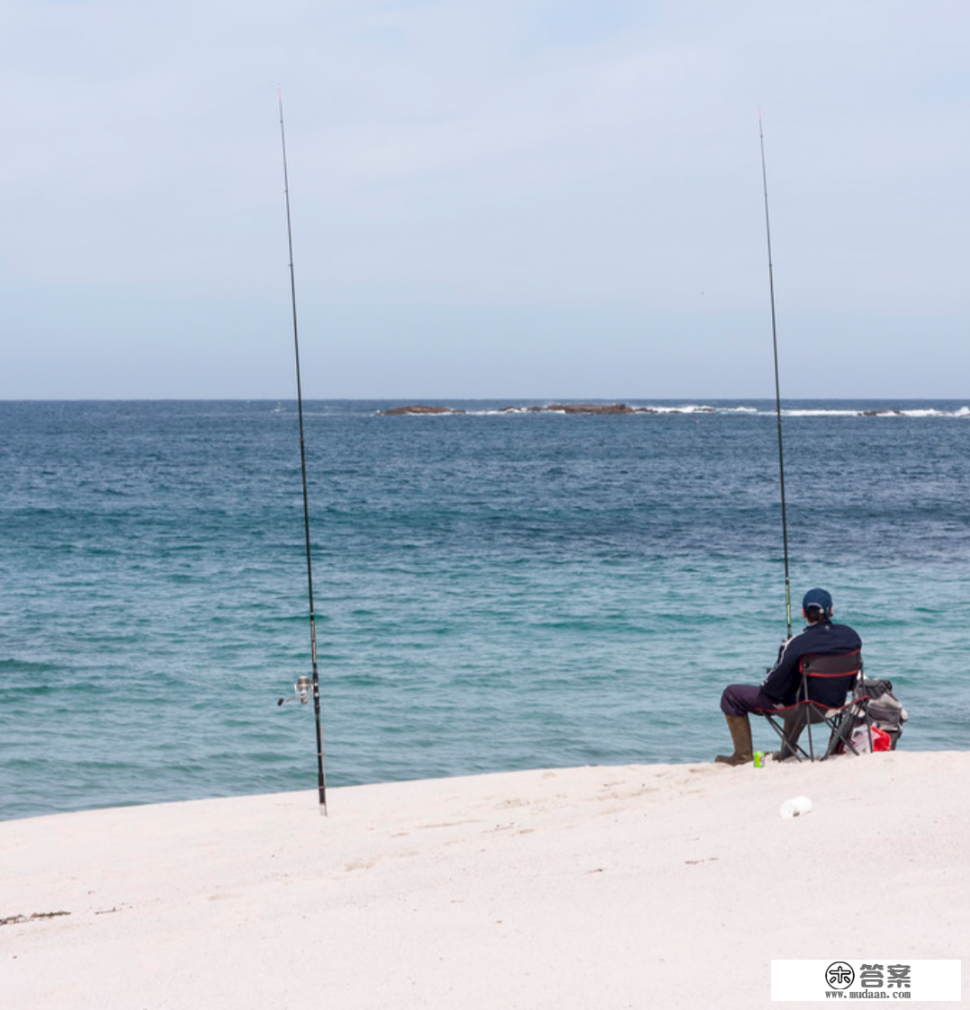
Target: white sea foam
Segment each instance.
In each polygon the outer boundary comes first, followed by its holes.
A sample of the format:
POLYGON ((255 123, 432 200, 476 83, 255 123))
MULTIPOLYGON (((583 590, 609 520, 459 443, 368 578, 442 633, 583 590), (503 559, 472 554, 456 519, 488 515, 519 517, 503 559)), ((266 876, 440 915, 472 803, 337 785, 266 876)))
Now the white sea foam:
POLYGON ((717 413, 717 408, 711 406, 703 405, 688 404, 675 406, 667 405, 658 406, 654 405, 648 405, 646 409, 660 413, 681 413, 685 414, 700 413, 717 413))
MULTIPOLYGON (((970 418, 970 406, 964 405, 952 411, 933 407, 913 408, 851 406, 833 407, 782 407, 782 416, 790 418, 901 418, 905 419, 970 418)), ((627 402, 631 413, 667 415, 719 414, 730 415, 775 416, 774 408, 739 405, 726 406, 697 403, 679 404, 647 402, 627 402)), ((408 416, 442 417, 459 416, 511 416, 545 414, 567 416, 574 412, 555 408, 550 404, 537 403, 533 405, 517 405, 480 409, 457 408, 441 413, 408 412, 408 416)), ((276 407, 273 412, 283 412, 286 408, 276 407)))
POLYGON ((788 417, 851 417, 860 415, 860 411, 852 409, 810 409, 794 408, 788 409, 782 408, 782 415, 788 417))
POLYGON ((947 418, 970 417, 970 408, 965 406, 953 411, 942 410, 934 408, 917 408, 909 409, 887 408, 838 409, 829 408, 823 409, 791 408, 782 410, 783 416, 792 417, 862 417, 919 419, 928 418, 947 418))

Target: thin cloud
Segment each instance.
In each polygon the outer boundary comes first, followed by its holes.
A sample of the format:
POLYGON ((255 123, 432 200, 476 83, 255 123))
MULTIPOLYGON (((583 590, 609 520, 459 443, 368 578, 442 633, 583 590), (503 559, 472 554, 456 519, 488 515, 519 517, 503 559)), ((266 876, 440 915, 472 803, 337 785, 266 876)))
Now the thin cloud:
POLYGON ((768 395, 771 375, 762 367, 767 285, 755 108, 764 107, 779 304, 794 395, 948 395, 969 366, 964 305, 968 82, 964 48, 970 10, 958 3, 691 4, 536 0, 288 3, 172 2, 141 8, 115 0, 69 3, 10 0, 0 34, 1 131, 8 156, 0 167, 2 327, 18 349, 0 351, 0 396, 284 395, 289 374, 269 368, 262 347, 286 321, 286 258, 275 87, 284 85, 300 298, 311 362, 317 353, 340 365, 307 372, 309 395, 386 395, 418 378, 428 394, 505 395, 503 356, 516 347, 516 383, 557 394, 574 373, 579 396, 611 395, 630 380, 626 395, 768 395), (853 362, 853 380, 836 389, 824 353, 853 362), (200 363, 231 354, 241 364, 206 376, 200 363), (397 352, 411 343, 428 349, 419 362, 397 352), (918 368, 907 360, 914 341, 922 348, 918 368))

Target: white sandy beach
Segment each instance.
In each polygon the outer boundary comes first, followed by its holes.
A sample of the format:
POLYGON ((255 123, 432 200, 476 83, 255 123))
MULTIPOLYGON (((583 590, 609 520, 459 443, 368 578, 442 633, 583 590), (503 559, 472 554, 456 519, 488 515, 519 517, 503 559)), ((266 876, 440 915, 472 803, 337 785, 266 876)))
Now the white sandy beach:
POLYGON ((0 823, 0 1004, 7 1010, 274 1010, 386 1008, 750 1008, 770 1005, 770 959, 966 958, 970 947, 970 753, 899 752, 810 764, 731 768, 711 764, 582 768, 331 789, 328 818, 320 816, 314 791, 76 813, 0 823), (778 805, 799 793, 811 798, 809 815, 783 821, 778 805))

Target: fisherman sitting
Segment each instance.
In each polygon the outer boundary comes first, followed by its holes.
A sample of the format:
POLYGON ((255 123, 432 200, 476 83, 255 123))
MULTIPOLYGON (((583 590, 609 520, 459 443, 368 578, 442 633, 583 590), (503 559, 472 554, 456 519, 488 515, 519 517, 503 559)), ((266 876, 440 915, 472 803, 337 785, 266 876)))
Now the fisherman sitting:
MULTIPOLYGON (((848 625, 832 623, 833 603, 831 595, 825 589, 815 588, 805 594, 801 613, 807 624, 805 629, 782 644, 775 666, 770 670, 761 685, 734 684, 724 688, 721 699, 721 708, 725 715, 734 746, 734 754, 717 756, 715 761, 732 765, 743 764, 754 760, 749 713, 785 707, 794 703, 801 684, 800 659, 809 654, 832 655, 845 654, 861 649, 861 637, 848 625)), ((789 756, 783 743, 782 757, 789 756)))

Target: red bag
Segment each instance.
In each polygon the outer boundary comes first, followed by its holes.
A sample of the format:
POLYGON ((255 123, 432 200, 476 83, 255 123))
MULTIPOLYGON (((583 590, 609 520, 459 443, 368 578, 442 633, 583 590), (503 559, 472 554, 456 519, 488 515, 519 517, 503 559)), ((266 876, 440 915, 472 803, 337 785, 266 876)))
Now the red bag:
POLYGON ((890 751, 892 748, 892 741, 889 733, 874 726, 872 728, 872 748, 874 752, 890 751))

